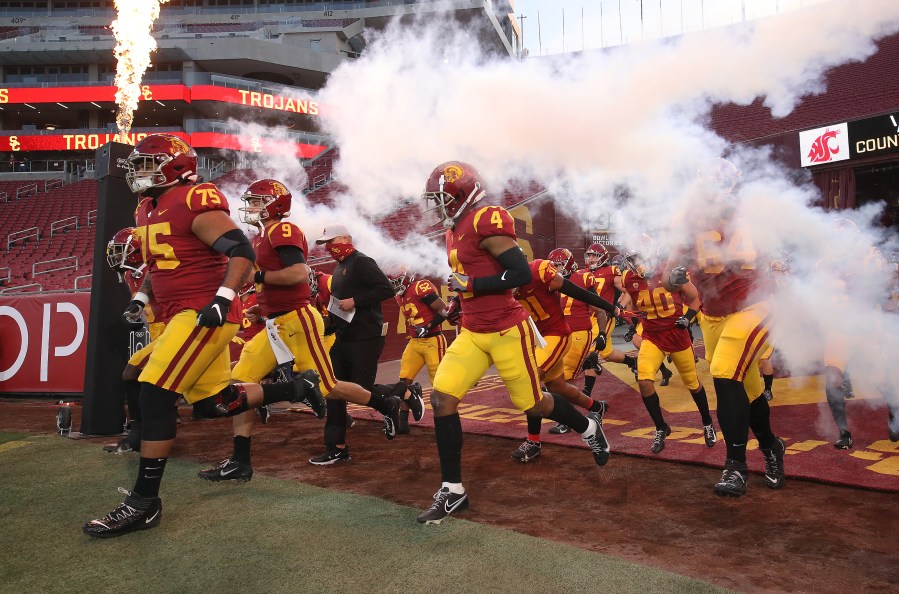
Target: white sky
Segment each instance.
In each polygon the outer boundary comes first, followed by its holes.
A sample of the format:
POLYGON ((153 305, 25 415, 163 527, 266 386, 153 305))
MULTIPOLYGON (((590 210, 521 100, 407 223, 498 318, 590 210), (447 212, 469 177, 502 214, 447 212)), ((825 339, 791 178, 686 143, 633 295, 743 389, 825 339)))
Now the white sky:
POLYGON ((852 0, 514 0, 516 16, 523 16, 524 47, 528 49, 531 56, 545 55, 599 48, 667 36, 740 22, 743 18, 752 20, 807 7, 827 1, 848 2, 852 0), (641 6, 643 17, 641 25, 641 6))

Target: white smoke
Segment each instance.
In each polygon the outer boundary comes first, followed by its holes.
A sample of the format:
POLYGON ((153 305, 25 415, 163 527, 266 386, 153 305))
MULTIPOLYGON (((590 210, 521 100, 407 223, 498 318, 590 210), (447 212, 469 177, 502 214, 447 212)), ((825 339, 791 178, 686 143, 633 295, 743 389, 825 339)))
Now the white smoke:
POLYGON ((373 223, 418 197, 433 166, 456 158, 475 165, 487 181, 488 191, 496 197, 511 181, 532 180, 547 188, 557 208, 589 230, 604 213, 612 213, 615 229, 623 238, 647 231, 670 249, 689 244, 696 230, 690 223, 714 207, 692 182, 697 167, 710 158, 725 155, 743 171, 742 182, 725 206, 736 224, 748 229, 762 260, 784 248, 793 254, 791 272, 773 297, 773 338, 793 369, 810 370, 822 359, 823 337, 833 329, 856 325, 872 339, 861 342, 855 375, 885 376, 874 362, 883 360, 881 336, 899 336, 895 315, 878 315, 888 275, 858 273, 874 247, 897 243, 872 226, 873 210, 849 213, 860 230, 855 239, 835 238, 830 221, 835 217, 811 206, 819 192, 780 167, 764 149, 731 146, 707 127, 711 106, 720 103, 748 104, 760 96, 776 117, 787 115, 807 94, 823 91, 824 72, 832 66, 869 57, 876 50, 874 40, 899 30, 899 3, 892 0, 830 1, 744 25, 604 51, 523 61, 481 53, 476 31, 462 30, 450 20, 395 24, 373 39, 360 59, 344 63, 330 78, 317 99, 324 105, 323 124, 341 150, 335 173, 347 190, 334 197, 334 207, 308 206, 296 198, 293 216, 312 242, 325 225, 339 221, 348 225, 358 247, 385 265, 402 262, 418 273, 440 277, 448 270, 442 241, 427 242, 420 237, 435 230, 425 215, 407 217, 413 244, 398 244, 373 223), (837 250, 855 264, 847 298, 840 288, 845 267, 826 261, 837 250))
MULTIPOLYGON (((616 231, 625 236, 648 231, 671 248, 690 241, 691 226, 671 224, 693 204, 696 189, 689 183, 700 162, 725 154, 743 170, 744 181, 734 197, 734 217, 749 228, 761 255, 787 248, 794 254, 795 273, 774 298, 775 338, 793 366, 808 368, 821 359, 821 336, 836 324, 854 324, 875 310, 884 293, 885 275, 856 275, 849 312, 835 302, 835 273, 818 262, 837 247, 828 215, 810 206, 818 197, 817 189, 795 183, 793 175, 780 169, 764 150, 730 146, 706 126, 712 105, 719 103, 749 104, 760 96, 776 118, 786 115, 808 94, 823 91, 824 72, 834 65, 867 59, 876 49, 874 40, 899 30, 899 3, 892 0, 830 1, 743 25, 603 51, 522 61, 482 54, 474 31, 460 29, 449 20, 396 24, 371 41, 363 56, 335 71, 317 99, 327 107, 323 122, 341 149, 335 174, 346 187, 339 216, 373 217, 394 211, 400 199, 418 196, 434 165, 455 158, 474 164, 488 182, 488 191, 497 196, 510 180, 534 180, 548 188, 556 206, 589 231, 603 212, 612 213, 616 231)), ((852 214, 861 230, 851 249, 853 261, 861 263, 874 245, 882 245, 885 237, 870 224, 873 212, 852 214)), ((443 247, 436 241, 429 256, 415 252, 414 265, 427 274, 446 269, 443 247)), ((391 253, 390 242, 374 229, 365 240, 383 242, 365 249, 374 256, 391 253)), ((895 315, 878 321, 878 330, 896 334, 895 315)), ((415 233, 429 229, 421 220, 415 233)))

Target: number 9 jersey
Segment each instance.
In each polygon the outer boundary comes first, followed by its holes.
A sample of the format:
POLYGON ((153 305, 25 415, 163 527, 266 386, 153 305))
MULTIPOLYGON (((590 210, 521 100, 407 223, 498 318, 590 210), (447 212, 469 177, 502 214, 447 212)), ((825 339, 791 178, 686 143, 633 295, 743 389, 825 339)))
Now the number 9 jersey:
MULTIPOLYGON (((202 242, 191 230, 194 219, 204 212, 219 210, 229 213, 228 201, 213 183, 204 183, 190 186, 176 186, 168 189, 158 198, 145 198, 138 204, 135 215, 135 232, 140 236, 143 260, 148 263, 154 297, 161 307, 162 321, 167 322, 176 314, 187 309, 198 311, 205 307, 214 296, 223 278, 228 258, 202 242)), ((226 320, 237 324, 241 323, 240 301, 235 298, 226 320)))
MULTIPOLYGON (((284 269, 277 248, 287 246, 298 247, 306 258, 308 252, 307 238, 299 227, 285 220, 270 225, 260 231, 253 241, 253 246, 257 256, 255 267, 266 272, 284 269)), ((264 315, 269 316, 273 313, 283 313, 300 309, 310 304, 310 286, 307 281, 298 285, 276 285, 270 284, 256 285, 257 299, 264 315)), ((313 278, 309 282, 316 282, 313 278)))

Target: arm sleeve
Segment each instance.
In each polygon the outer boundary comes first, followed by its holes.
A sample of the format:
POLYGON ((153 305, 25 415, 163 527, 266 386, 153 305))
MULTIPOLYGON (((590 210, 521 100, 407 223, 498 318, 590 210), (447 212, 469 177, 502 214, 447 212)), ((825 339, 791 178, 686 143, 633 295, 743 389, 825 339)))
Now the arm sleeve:
POLYGON ((235 257, 243 257, 255 263, 255 252, 244 233, 239 229, 233 229, 228 231, 221 236, 213 243, 212 248, 224 254, 230 258, 235 257))
POLYGON ((306 262, 304 257, 303 250, 297 246, 289 245, 283 245, 275 248, 278 254, 281 265, 285 268, 292 266, 292 265, 306 262))
POLYGON ((504 269, 503 273, 485 277, 477 277, 472 280, 473 293, 500 293, 529 283, 532 278, 532 273, 523 252, 516 246, 505 251, 496 258, 504 269))
POLYGON ((598 296, 594 293, 579 287, 567 279, 563 281, 560 292, 577 300, 599 308, 614 316, 615 305, 598 296))
POLYGON ((396 296, 386 276, 371 258, 366 257, 358 260, 356 269, 358 293, 352 296, 357 306, 365 306, 380 302, 396 296))

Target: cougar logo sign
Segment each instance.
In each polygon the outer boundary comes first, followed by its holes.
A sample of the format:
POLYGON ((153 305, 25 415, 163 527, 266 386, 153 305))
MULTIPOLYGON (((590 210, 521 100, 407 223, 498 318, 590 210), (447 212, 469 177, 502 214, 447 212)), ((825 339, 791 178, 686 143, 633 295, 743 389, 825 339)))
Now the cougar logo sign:
POLYGON ((836 137, 840 132, 836 130, 832 130, 826 132, 817 138, 813 143, 807 158, 813 163, 820 163, 829 161, 833 155, 837 154, 841 151, 839 145, 836 141, 836 137))
POLYGON ((817 129, 800 133, 800 145, 802 166, 806 167, 814 165, 849 159, 849 144, 847 123, 835 126, 817 129))

